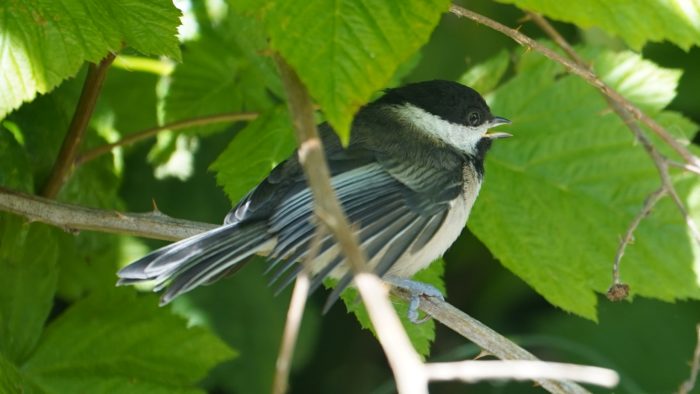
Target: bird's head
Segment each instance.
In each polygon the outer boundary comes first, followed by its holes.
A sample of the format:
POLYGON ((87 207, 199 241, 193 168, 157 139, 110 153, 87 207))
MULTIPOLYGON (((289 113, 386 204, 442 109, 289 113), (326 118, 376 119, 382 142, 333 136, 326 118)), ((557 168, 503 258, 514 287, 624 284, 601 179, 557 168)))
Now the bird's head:
POLYGON ((433 80, 431 81, 419 82, 388 90, 375 104, 386 106, 391 112, 405 123, 411 124, 418 132, 424 133, 466 154, 482 156, 493 140, 512 136, 511 134, 489 132, 490 128, 511 123, 508 119, 493 115, 486 103, 479 93, 472 89, 456 82, 443 80, 433 80))

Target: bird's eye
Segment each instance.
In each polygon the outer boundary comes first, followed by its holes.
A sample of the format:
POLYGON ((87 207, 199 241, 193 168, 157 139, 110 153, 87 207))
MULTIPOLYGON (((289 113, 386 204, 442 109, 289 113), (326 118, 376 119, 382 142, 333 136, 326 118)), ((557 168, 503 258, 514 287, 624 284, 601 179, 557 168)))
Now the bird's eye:
POLYGON ((468 121, 469 125, 474 126, 476 126, 480 124, 481 118, 480 114, 476 111, 473 111, 468 114, 468 121))

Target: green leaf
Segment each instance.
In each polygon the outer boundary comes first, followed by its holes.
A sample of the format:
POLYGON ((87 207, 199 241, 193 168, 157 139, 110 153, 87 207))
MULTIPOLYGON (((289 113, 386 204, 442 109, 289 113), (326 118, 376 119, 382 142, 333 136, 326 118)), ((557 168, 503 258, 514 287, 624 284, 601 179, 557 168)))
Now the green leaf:
POLYGON ((27 383, 20 372, 14 364, 5 358, 2 352, 0 352, 0 392, 9 394, 20 393, 31 394, 35 392, 32 388, 28 387, 27 383))
MULTIPOLYGON (((326 117, 344 142, 349 140, 349 128, 354 113, 369 100, 373 93, 387 85, 399 66, 407 61, 428 39, 443 12, 447 10, 450 2, 446 0, 433 0, 429 1, 407 0, 379 2, 363 0, 323 1, 286 0, 273 2, 257 2, 257 7, 264 16, 265 24, 273 46, 297 72, 311 94, 323 108, 326 117)), ((238 7, 250 9, 252 4, 243 4, 238 7)))
POLYGON ((29 192, 33 192, 33 181, 29 167, 29 158, 25 149, 20 143, 24 144, 24 137, 17 125, 13 122, 6 121, 0 124, 0 185, 6 187, 19 191, 29 192), (11 132, 8 127, 15 129, 11 132))
MULTIPOLYGON (((591 319, 596 319, 596 292, 605 292, 610 284, 610 272, 619 240, 649 194, 659 186, 660 180, 652 162, 620 119, 610 110, 599 93, 577 77, 561 76, 562 68, 530 53, 523 56, 518 75, 493 93, 492 108, 494 113, 507 117, 514 122, 509 128, 515 138, 495 144, 487 159, 485 184, 470 218, 470 227, 504 265, 524 280, 553 304, 591 319)), ((635 232, 635 243, 629 246, 623 262, 623 280, 631 285, 633 293, 669 301, 700 296, 697 278, 697 255, 684 221, 670 201, 665 199, 635 232)), ((621 63, 606 60, 595 64, 596 69, 615 88, 631 95, 632 99, 657 111, 672 97, 675 86, 668 78, 663 86, 649 76, 650 63, 626 54, 604 54, 602 59, 627 59, 621 63), (639 68, 641 77, 633 73, 639 68)), ((680 134, 691 135, 696 126, 678 115, 661 112, 656 119, 671 129, 681 130, 680 134)), ((677 178, 679 192, 694 214, 699 203, 689 197, 697 192, 698 183, 695 177, 677 178)), ((658 70, 653 75, 664 75, 664 71, 658 70)))
MULTIPOLYGON (((398 315, 407 334, 417 352, 424 357, 430 355, 430 347, 435 338, 435 323, 432 319, 420 324, 415 324, 408 319, 408 304, 402 300, 392 300, 398 315)), ((370 330, 376 335, 374 328, 369 318, 369 316, 356 288, 352 287, 347 289, 341 294, 341 298, 344 302, 348 311, 355 314, 355 316, 362 327, 370 330)), ((445 289, 442 277, 444 273, 444 260, 438 259, 428 267, 418 272, 413 278, 413 280, 429 284, 436 287, 445 295, 445 289)))
MULTIPOLYGON (((0 217, 0 353, 10 361, 19 362, 23 360, 30 354, 39 338, 45 321, 52 307, 57 278, 57 251, 55 239, 47 227, 39 224, 25 224, 22 218, 3 213, 0 217)), ((0 185, 24 192, 31 192, 33 188, 28 156, 23 146, 19 144, 14 135, 0 127, 0 185)), ((18 126, 14 125, 18 136, 23 140, 23 136, 18 126)))
POLYGON ((186 328, 183 320, 164 309, 158 309, 154 297, 136 297, 132 290, 116 289, 103 293, 96 293, 74 304, 64 313, 49 325, 41 342, 29 361, 22 366, 23 373, 39 387, 51 393, 75 393, 80 392, 103 393, 163 393, 174 392, 188 393, 201 392, 192 387, 211 367, 234 356, 234 352, 206 330, 198 327, 186 328))
POLYGON ((678 84, 683 71, 661 68, 650 61, 644 60, 640 55, 630 52, 604 52, 588 50, 583 52, 586 57, 592 60, 592 64, 599 77, 610 86, 614 86, 617 91, 645 111, 655 113, 666 107, 676 96, 678 84))
POLYGON ((8 359, 18 363, 27 358, 34 348, 43 330, 44 324, 51 310, 57 281, 57 244, 48 227, 38 224, 29 225, 23 224, 21 219, 4 214, 0 218, 0 352, 8 359))
POLYGON ((541 13, 553 19, 573 23, 583 28, 598 27, 625 40, 634 50, 640 50, 645 43, 649 41, 659 42, 666 40, 671 41, 687 51, 691 46, 700 44, 700 3, 693 1, 644 0, 633 2, 597 0, 566 2, 554 0, 498 0, 505 3, 512 3, 524 9, 541 13))
MULTIPOLYGON (((278 296, 274 296, 263 275, 264 263, 259 259, 254 259, 250 264, 231 278, 216 283, 211 286, 202 287, 174 301, 174 311, 188 317, 191 324, 208 327, 216 332, 230 345, 240 351, 240 356, 215 368, 205 381, 204 386, 210 388, 225 388, 227 392, 246 393, 263 393, 270 392, 275 369, 275 365, 289 301, 289 289, 278 296), (255 300, 248 303, 244 300, 255 300)), ((298 342, 294 357, 293 368, 302 367, 309 359, 319 334, 320 315, 314 305, 308 304, 302 323, 298 342)))
POLYGON ((235 203, 266 177, 275 166, 290 156, 294 149, 295 143, 286 111, 277 110, 254 121, 238 133, 225 150, 209 168, 217 172, 217 181, 224 189, 231 201, 235 203))
MULTIPOLYGON (((246 57, 232 38, 211 33, 203 36, 199 41, 189 44, 183 55, 183 63, 177 66, 171 76, 172 80, 164 100, 165 123, 216 114, 232 112, 261 111, 271 106, 271 101, 266 88, 266 81, 257 64, 246 57)), ((190 129, 195 132, 210 132, 224 129, 229 123, 218 123, 205 126, 198 126, 190 129)))
POLYGON ((483 63, 474 65, 457 80, 459 82, 472 88, 483 95, 490 92, 497 87, 507 70, 510 62, 510 55, 508 51, 502 50, 496 55, 483 63))
POLYGON ((156 75, 144 72, 137 72, 112 68, 107 75, 93 119, 100 115, 113 118, 113 127, 124 135, 156 126, 158 122, 156 111, 157 107, 156 86, 158 79, 156 75))
POLYGON ((169 56, 179 61, 180 54, 176 34, 180 13, 169 0, 157 0, 145 2, 137 0, 114 0, 94 1, 72 0, 37 0, 33 1, 5 1, 0 4, 0 49, 0 73, 4 76, 0 80, 0 113, 0 119, 24 101, 31 101, 36 94, 49 92, 64 79, 75 75, 85 61, 96 63, 109 52, 118 52, 125 44, 145 54, 169 56))

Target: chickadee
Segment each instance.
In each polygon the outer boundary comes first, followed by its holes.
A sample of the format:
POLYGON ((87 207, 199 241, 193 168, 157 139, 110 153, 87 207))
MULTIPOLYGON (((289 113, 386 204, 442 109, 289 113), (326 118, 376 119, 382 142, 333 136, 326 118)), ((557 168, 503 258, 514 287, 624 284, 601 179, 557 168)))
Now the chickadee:
MULTIPOLYGON (((382 97, 362 108, 353 119, 350 144, 345 149, 330 126, 324 123, 319 128, 332 178, 331 182, 355 232, 371 268, 380 276, 413 290, 407 279, 442 255, 461 233, 480 189, 484 173, 484 157, 493 140, 511 136, 506 133, 487 133, 489 128, 509 123, 507 119, 492 115, 483 98, 473 89, 451 81, 433 80, 388 90, 382 97)), ((119 285, 155 280, 154 292, 168 287, 161 299, 161 306, 200 285, 209 284, 240 269, 254 254, 267 256, 269 273, 281 289, 290 284, 302 268, 301 263, 308 253, 316 230, 312 193, 308 187, 296 153, 272 170, 269 176, 253 189, 228 213, 222 226, 158 249, 119 271, 119 285)), ((340 279, 326 305, 326 311, 352 279, 344 262, 344 257, 332 236, 326 233, 315 258, 308 262, 312 276, 311 291, 315 291, 327 276, 340 279)))

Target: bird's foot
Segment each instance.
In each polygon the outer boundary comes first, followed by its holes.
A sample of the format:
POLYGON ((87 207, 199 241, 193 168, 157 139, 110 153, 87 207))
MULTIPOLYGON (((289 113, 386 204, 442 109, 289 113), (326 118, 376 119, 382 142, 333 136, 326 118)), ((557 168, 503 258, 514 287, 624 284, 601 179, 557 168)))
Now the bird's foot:
POLYGON ((421 297, 434 297, 442 301, 444 297, 441 291, 435 287, 429 284, 391 275, 384 275, 383 280, 394 287, 402 289, 410 293, 410 297, 408 315, 409 320, 415 324, 420 324, 430 319, 427 315, 420 319, 418 310, 420 306, 421 297))

